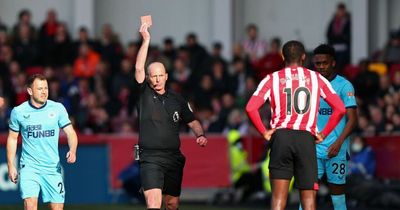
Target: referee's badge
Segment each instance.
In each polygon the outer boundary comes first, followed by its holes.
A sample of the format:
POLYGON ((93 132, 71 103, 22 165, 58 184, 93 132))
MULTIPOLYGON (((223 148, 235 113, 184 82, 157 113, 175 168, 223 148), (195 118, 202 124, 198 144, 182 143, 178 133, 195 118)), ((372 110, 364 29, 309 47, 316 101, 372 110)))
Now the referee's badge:
POLYGON ((175 111, 173 115, 173 120, 174 122, 178 122, 180 118, 179 115, 178 111, 175 111))

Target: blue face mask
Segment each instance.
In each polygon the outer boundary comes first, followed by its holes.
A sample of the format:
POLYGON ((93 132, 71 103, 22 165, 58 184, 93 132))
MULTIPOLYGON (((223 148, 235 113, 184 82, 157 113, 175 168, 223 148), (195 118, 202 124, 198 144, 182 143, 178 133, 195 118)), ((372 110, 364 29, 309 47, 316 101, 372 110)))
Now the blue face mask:
POLYGON ((363 147, 363 144, 357 143, 353 143, 351 146, 351 150, 356 153, 361 151, 363 147))

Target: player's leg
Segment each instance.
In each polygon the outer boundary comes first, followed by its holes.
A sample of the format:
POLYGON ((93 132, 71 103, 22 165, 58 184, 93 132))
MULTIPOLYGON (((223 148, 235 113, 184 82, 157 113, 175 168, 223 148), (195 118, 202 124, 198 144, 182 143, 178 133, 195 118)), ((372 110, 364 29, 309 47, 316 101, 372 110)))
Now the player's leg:
POLYGON ((147 209, 152 209, 154 210, 159 209, 161 208, 162 198, 162 192, 160 188, 152 188, 154 189, 149 189, 144 191, 145 200, 146 200, 147 209))
POLYGON ((183 171, 185 163, 185 158, 182 154, 178 153, 176 154, 172 154, 169 156, 173 159, 169 159, 167 164, 166 164, 168 168, 166 173, 165 174, 164 185, 164 189, 163 193, 165 194, 164 199, 165 208, 168 210, 177 210, 179 207, 179 197, 181 193, 181 188, 183 175, 183 171))
POLYGON ((51 210, 63 210, 64 204, 62 203, 50 203, 49 206, 51 210))
MULTIPOLYGON (((321 180, 322 176, 325 174, 326 170, 326 159, 318 158, 317 159, 318 175, 318 180, 321 180)), ((299 210, 302 210, 301 201, 299 205, 299 210)))
POLYGON ((314 137, 309 132, 303 131, 295 131, 293 132, 295 135, 291 137, 294 138, 298 141, 294 141, 295 149, 294 167, 295 185, 300 191, 300 197, 302 209, 307 210, 316 210, 316 190, 318 190, 318 171, 316 155, 316 150, 314 141, 314 137))
POLYGON ((271 179, 272 192, 271 209, 274 210, 281 210, 285 209, 287 201, 289 188, 290 182, 290 180, 282 179, 271 179))
POLYGON ((27 210, 37 210, 38 201, 38 197, 40 189, 40 179, 38 174, 29 169, 25 167, 22 167, 20 171, 20 180, 19 182, 20 186, 21 196, 24 201, 24 209, 27 210))
POLYGON ((300 190, 300 195, 301 205, 302 209, 307 210, 315 210, 316 208, 316 191, 314 190, 300 190))
POLYGON ((141 160, 140 165, 140 174, 141 184, 144 191, 145 200, 146 200, 147 209, 160 209, 162 204, 162 190, 164 186, 164 174, 162 168, 156 164, 148 162, 141 160))
POLYGON ((175 196, 167 195, 164 196, 165 209, 168 210, 177 210, 179 207, 179 197, 175 196))
POLYGON ((336 157, 332 158, 328 160, 327 169, 327 177, 328 185, 329 187, 333 205, 335 210, 345 210, 347 209, 346 205, 345 190, 345 186, 347 170, 347 161, 345 158, 336 156, 336 157))
POLYGON ((36 197, 31 197, 24 199, 24 209, 27 210, 37 210, 38 202, 38 198, 36 197))
POLYGON ((55 174, 44 174, 40 176, 41 185, 43 202, 45 203, 49 203, 49 206, 51 210, 63 210, 65 198, 65 188, 63 180, 62 175, 61 173, 57 173, 55 174))
POLYGON ((272 136, 270 143, 271 145, 269 168, 272 191, 271 209, 278 210, 285 209, 289 191, 290 181, 293 176, 293 140, 297 140, 292 138, 291 133, 292 131, 288 129, 278 129, 272 136))

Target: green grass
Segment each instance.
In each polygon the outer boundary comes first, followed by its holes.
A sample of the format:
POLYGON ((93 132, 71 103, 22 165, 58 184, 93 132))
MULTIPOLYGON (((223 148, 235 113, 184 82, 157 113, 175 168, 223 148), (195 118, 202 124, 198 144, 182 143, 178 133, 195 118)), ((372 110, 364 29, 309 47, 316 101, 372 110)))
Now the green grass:
MULTIPOLYGON (((139 205, 66 205, 64 209, 65 210, 146 210, 145 206, 139 205)), ((247 210, 250 208, 248 207, 239 207, 225 206, 227 207, 221 206, 196 205, 182 204, 179 209, 188 210, 226 210, 230 209, 235 210, 247 210)), ((19 210, 23 209, 22 203, 21 205, 12 205, 6 206, 2 205, 0 206, 0 210, 19 210)), ((265 209, 265 207, 251 207, 252 210, 258 210, 265 209)), ((37 209, 50 209, 45 206, 42 206, 37 209)))

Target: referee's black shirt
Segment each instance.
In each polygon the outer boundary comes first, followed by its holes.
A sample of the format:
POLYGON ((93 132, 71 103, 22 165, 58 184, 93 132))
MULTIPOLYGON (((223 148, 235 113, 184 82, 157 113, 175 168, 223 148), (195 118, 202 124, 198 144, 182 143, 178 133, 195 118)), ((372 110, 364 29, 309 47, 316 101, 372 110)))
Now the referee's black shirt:
POLYGON ((160 95, 151 88, 147 81, 142 82, 144 83, 138 84, 140 88, 138 111, 139 115, 139 145, 141 149, 148 150, 178 150, 180 147, 179 131, 180 123, 187 123, 191 122, 195 119, 193 114, 189 107, 188 103, 179 95, 171 91, 166 91, 164 94, 160 95))

